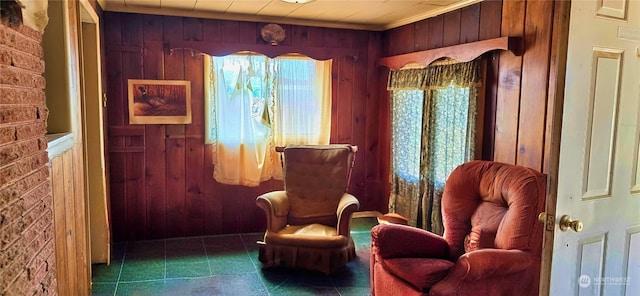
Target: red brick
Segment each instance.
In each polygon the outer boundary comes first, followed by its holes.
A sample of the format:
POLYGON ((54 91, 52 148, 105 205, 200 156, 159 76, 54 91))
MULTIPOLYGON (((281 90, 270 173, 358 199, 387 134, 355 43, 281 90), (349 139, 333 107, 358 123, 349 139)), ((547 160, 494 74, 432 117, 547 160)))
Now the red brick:
POLYGON ((5 85, 0 85, 0 104, 10 104, 33 105, 44 106, 46 100, 45 91, 38 89, 18 88, 5 85))
POLYGON ((22 106, 18 107, 14 106, 12 107, 6 107, 0 108, 0 124, 8 124, 19 123, 29 121, 34 121, 38 119, 38 107, 28 106, 24 107, 22 106))
POLYGON ((0 46, 0 64, 5 65, 11 65, 12 63, 12 51, 11 51, 5 47, 0 46))
POLYGON ((6 291, 11 289, 8 289, 10 284, 17 280, 20 274, 24 269, 25 262, 20 258, 24 258, 20 257, 5 269, 0 271, 0 287, 8 288, 4 290, 6 291))
POLYGON ((0 184, 7 184, 12 183, 27 174, 43 166, 46 166, 48 162, 48 155, 44 152, 17 161, 10 165, 3 168, 0 172, 0 184))
POLYGON ((25 257, 21 255, 25 252, 24 242, 21 240, 19 240, 14 243, 7 246, 5 250, 0 251, 0 272, 6 268, 10 265, 19 257, 25 257))
POLYGON ((23 53, 17 50, 10 50, 7 48, 0 47, 0 63, 6 65, 38 73, 44 73, 44 61, 31 55, 23 53))
POLYGON ((27 141, 19 142, 9 146, 0 147, 0 167, 4 166, 23 157, 33 154, 40 151, 39 143, 39 139, 33 139, 27 141))
POLYGON ((16 140, 16 128, 12 126, 8 127, 0 127, 0 145, 12 142, 16 140))
POLYGON ((0 25, 0 45, 7 45, 8 47, 17 49, 32 55, 38 58, 42 58, 44 56, 42 48, 40 44, 41 36, 39 41, 34 38, 31 38, 20 34, 14 30, 5 26, 0 25))
POLYGON ((24 207, 28 209, 37 203, 44 200, 46 204, 53 202, 52 197, 48 196, 51 191, 51 187, 49 182, 43 182, 32 189, 26 193, 22 196, 24 207))
POLYGON ((42 33, 22 25, 8 27, 5 22, 0 22, 0 296, 9 295, 57 295, 55 271, 55 230, 53 226, 53 202, 49 177, 46 132, 46 120, 49 112, 45 104, 45 80, 42 74, 44 70, 43 51, 41 46, 42 33))
POLYGON ((22 199, 20 199, 15 202, 6 208, 0 210, 0 231, 9 226, 10 223, 15 220, 15 217, 20 217, 25 211, 24 203, 22 199))
POLYGON ((0 185, 0 209, 6 206, 19 198, 26 192, 37 186, 42 183, 48 181, 49 172, 48 168, 44 167, 23 178, 15 183, 10 185, 6 184, 0 185))
POLYGON ((23 140, 35 137, 39 137, 46 134, 46 122, 36 122, 38 123, 26 124, 16 126, 16 130, 15 134, 16 136, 16 140, 23 140))
POLYGON ((35 88, 43 89, 45 86, 45 79, 41 73, 37 73, 17 68, 4 65, 0 65, 0 84, 12 85, 17 86, 35 88))

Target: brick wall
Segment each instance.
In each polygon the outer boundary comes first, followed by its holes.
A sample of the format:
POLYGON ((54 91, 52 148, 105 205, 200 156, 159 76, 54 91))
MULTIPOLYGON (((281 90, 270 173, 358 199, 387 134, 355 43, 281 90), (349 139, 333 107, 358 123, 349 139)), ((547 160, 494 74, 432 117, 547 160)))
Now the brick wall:
POLYGON ((51 186, 49 181, 48 158, 47 152, 46 127, 47 110, 45 106, 45 80, 42 75, 44 71, 43 51, 41 45, 42 33, 22 25, 10 25, 2 20, 0 24, 0 296, 9 295, 56 295, 55 256, 51 186))

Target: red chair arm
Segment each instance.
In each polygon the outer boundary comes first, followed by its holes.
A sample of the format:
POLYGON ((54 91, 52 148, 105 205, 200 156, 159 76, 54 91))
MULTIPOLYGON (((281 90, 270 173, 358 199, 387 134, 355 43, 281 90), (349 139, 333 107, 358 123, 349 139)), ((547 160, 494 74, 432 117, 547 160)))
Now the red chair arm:
POLYGON ((474 281, 495 277, 499 277, 527 270, 533 267, 536 262, 529 252, 518 250, 488 249, 482 249, 463 254, 458 260, 450 276, 455 276, 457 281, 463 280, 474 281))
POLYGON ((448 259, 448 245, 442 237, 427 231, 409 226, 394 224, 382 224, 374 227, 371 232, 372 242, 372 253, 385 259, 394 258, 431 258, 448 259))

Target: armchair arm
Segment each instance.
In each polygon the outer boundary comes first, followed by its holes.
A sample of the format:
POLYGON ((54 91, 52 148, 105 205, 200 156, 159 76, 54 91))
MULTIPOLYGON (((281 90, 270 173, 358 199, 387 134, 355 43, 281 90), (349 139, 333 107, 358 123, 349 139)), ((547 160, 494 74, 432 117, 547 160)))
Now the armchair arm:
POLYGON ((256 205, 261 208, 265 213, 267 221, 267 228, 268 230, 277 232, 286 226, 289 209, 289 203, 286 191, 274 191, 263 194, 256 198, 256 205))
POLYGON ((353 214, 359 207, 359 202, 352 194, 344 193, 339 203, 337 208, 336 213, 338 219, 337 226, 337 234, 342 235, 346 237, 350 237, 350 227, 351 219, 353 214))
POLYGON ((518 250, 488 249, 481 249, 464 254, 460 257, 454 268, 453 274, 461 276, 457 280, 461 279, 474 281, 492 277, 500 277, 528 270, 534 266, 535 261, 529 252, 518 250))
POLYGON ((441 237, 428 231, 408 226, 396 224, 382 224, 374 227, 371 232, 372 242, 372 254, 376 254, 382 258, 388 259, 391 258, 431 258, 448 259, 448 245, 445 240, 441 237))

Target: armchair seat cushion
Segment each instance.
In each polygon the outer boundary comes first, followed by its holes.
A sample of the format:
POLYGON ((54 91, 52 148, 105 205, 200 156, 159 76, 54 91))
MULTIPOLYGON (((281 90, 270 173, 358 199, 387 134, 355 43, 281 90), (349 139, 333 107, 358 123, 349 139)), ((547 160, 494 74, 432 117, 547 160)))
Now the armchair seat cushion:
POLYGON ((343 246, 347 244, 347 237, 337 234, 336 228, 320 224, 314 223, 315 224, 303 225, 288 225, 278 232, 269 232, 265 237, 266 244, 284 245, 302 247, 327 248, 335 248, 343 246))
POLYGON ((382 266, 391 274, 406 281, 420 291, 427 291, 434 285, 446 277, 449 271, 454 265, 454 263, 448 260, 425 258, 394 258, 381 261, 382 266))

